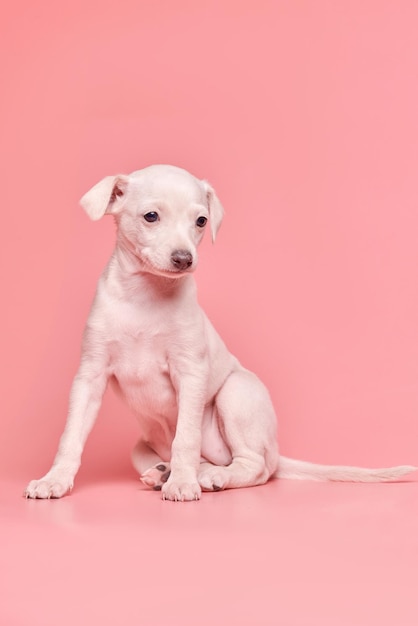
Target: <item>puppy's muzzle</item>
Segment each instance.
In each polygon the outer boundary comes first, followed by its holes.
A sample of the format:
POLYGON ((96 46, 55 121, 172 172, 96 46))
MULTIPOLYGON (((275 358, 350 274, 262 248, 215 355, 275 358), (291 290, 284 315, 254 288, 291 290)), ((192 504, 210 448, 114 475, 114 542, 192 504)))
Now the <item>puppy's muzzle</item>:
POLYGON ((174 268, 179 271, 183 271, 187 269, 192 265, 193 261, 193 256, 189 251, 185 250, 175 250, 171 255, 171 263, 174 268))

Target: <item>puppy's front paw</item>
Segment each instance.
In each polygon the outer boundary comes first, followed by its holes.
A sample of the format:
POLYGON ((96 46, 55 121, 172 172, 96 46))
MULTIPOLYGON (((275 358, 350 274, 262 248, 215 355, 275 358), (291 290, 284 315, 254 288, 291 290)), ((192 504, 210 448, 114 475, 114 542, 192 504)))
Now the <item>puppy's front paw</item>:
POLYGON ((201 489, 197 481, 186 482, 173 480, 170 478, 166 483, 162 485, 162 496, 163 500, 180 501, 190 501, 199 500, 201 496, 201 489))
POLYGON ((38 480, 34 480, 29 483, 24 493, 25 498, 38 499, 60 498, 72 489, 73 485, 73 478, 60 473, 61 474, 49 474, 38 480))

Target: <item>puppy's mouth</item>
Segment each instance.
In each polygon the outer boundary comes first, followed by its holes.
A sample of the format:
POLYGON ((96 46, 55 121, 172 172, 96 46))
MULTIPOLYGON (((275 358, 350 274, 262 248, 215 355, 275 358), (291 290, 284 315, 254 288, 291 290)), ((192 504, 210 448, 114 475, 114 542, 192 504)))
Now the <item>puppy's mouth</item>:
POLYGON ((148 271, 153 274, 169 278, 173 278, 175 279, 180 278, 184 276, 193 272, 193 269, 181 270, 162 269, 148 266, 148 271))
POLYGON ((142 255, 141 260, 143 262, 144 268, 146 271, 152 274, 172 279, 177 279, 194 272, 196 265, 193 261, 190 265, 184 266, 184 265, 176 267, 173 263, 171 267, 161 267, 152 262, 148 259, 142 255))

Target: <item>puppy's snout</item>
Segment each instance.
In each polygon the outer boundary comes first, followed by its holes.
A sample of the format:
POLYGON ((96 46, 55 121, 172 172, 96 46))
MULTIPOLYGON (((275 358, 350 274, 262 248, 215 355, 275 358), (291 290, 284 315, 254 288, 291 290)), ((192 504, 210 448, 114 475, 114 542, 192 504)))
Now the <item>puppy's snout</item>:
POLYGON ((175 269, 182 271, 187 269, 193 264, 193 259, 192 255, 189 251, 185 250, 175 250, 171 255, 171 262, 175 269))

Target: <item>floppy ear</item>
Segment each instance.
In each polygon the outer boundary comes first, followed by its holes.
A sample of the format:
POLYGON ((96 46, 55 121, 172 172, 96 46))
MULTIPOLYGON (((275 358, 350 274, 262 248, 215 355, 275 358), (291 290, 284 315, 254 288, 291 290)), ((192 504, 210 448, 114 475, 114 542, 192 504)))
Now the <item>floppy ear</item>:
POLYGON ((129 177, 124 175, 117 175, 115 176, 107 176, 94 186, 81 198, 80 203, 89 217, 93 220, 98 220, 105 214, 116 214, 121 204, 126 193, 129 180, 129 177))
POLYGON ((223 218, 224 210, 213 188, 207 181, 202 181, 205 189, 208 209, 209 211, 210 221, 212 240, 214 242, 223 218))

